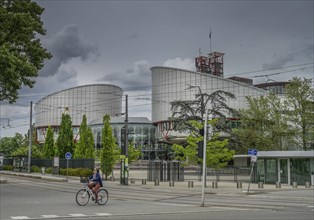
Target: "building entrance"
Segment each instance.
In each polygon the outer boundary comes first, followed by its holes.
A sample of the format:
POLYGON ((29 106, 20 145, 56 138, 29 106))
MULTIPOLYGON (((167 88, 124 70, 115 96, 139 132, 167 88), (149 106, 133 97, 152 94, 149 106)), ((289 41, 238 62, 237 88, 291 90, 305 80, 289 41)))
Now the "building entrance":
POLYGON ((287 159, 279 159, 280 161, 278 162, 280 162, 279 166, 281 167, 279 167, 280 171, 280 182, 286 184, 288 183, 288 166, 287 159))

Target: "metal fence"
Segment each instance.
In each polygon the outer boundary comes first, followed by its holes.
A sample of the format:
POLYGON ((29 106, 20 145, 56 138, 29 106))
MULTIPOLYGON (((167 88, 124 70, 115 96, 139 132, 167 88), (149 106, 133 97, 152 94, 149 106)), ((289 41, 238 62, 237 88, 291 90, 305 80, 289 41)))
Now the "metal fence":
POLYGON ((155 160, 153 161, 149 161, 149 163, 147 169, 147 177, 148 181, 153 181, 157 180, 162 181, 184 181, 184 167, 182 167, 179 161, 168 161, 162 160, 164 161, 159 160, 155 160))
MULTIPOLYGON (((93 169, 94 167, 95 160, 93 159, 70 159, 68 162, 69 168, 86 168, 93 169)), ((10 158, 5 158, 3 161, 3 165, 11 165, 14 167, 27 167, 27 157, 25 157, 24 163, 21 162, 24 157, 13 157, 12 159, 10 158)), ((31 161, 31 166, 44 167, 48 168, 49 167, 53 167, 53 159, 42 159, 32 158, 31 161)), ((59 168, 67 168, 67 159, 61 158, 59 158, 59 168)))

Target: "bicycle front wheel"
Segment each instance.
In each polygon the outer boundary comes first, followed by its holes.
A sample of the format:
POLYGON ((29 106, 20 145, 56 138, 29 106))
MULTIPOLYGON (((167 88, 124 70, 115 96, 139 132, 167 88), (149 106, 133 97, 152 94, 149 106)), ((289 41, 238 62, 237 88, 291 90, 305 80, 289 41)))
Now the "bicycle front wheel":
POLYGON ((105 189, 100 189, 98 192, 98 199, 97 203, 100 205, 105 205, 107 202, 109 198, 109 195, 107 190, 105 189))
POLYGON ((89 192, 85 189, 82 189, 78 191, 76 195, 76 201, 78 205, 83 206, 84 206, 89 202, 90 196, 89 192))

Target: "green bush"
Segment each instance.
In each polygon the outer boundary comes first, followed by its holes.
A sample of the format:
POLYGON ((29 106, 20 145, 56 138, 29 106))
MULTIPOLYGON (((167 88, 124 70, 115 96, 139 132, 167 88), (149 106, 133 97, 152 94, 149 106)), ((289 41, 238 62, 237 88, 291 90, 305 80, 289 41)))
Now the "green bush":
POLYGON ((78 176, 83 177, 87 177, 91 176, 93 172, 92 169, 84 168, 79 168, 80 170, 79 169, 80 175, 78 176))
POLYGON ((67 171, 68 173, 68 175, 71 176, 88 177, 91 175, 92 175, 92 169, 84 168, 68 168, 68 172, 66 168, 60 168, 60 175, 67 175, 67 171))
POLYGON ((49 167, 45 169, 47 170, 45 172, 48 174, 52 174, 52 169, 53 168, 49 167))
POLYGON ((13 166, 11 165, 4 165, 3 168, 3 170, 8 170, 12 171, 13 170, 13 166))
POLYGON ((41 173, 41 168, 40 168, 37 166, 33 165, 32 167, 31 165, 31 172, 40 173, 41 173))

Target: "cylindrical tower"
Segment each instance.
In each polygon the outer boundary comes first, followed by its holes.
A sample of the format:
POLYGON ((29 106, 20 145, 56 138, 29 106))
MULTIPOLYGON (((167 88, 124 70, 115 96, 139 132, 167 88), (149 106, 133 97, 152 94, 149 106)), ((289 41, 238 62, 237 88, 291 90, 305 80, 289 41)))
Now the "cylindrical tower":
POLYGON ((226 92, 230 92, 235 95, 236 99, 229 99, 226 104, 230 107, 235 109, 246 108, 247 105, 246 96, 251 96, 256 97, 267 93, 267 92, 254 86, 210 74, 174 68, 164 67, 151 67, 152 77, 152 121, 157 127, 157 135, 159 139, 169 136, 180 136, 180 134, 175 133, 172 129, 173 123, 168 119, 172 117, 171 106, 170 102, 182 100, 183 101, 195 100, 195 95, 199 92, 198 87, 200 88, 202 93, 211 94, 217 90, 221 90, 226 92), (190 86, 194 86, 197 88, 188 89, 190 86))
POLYGON ((35 126, 36 124, 38 142, 44 142, 46 129, 49 126, 53 127, 56 134, 61 121, 62 113, 67 112, 71 117, 74 134, 78 132, 77 128, 80 126, 84 114, 86 115, 88 123, 97 119, 102 119, 105 114, 112 116, 114 116, 122 111, 122 98, 123 90, 117 86, 105 84, 95 84, 89 85, 80 86, 60 91, 47 96, 38 101, 35 106, 35 126))

